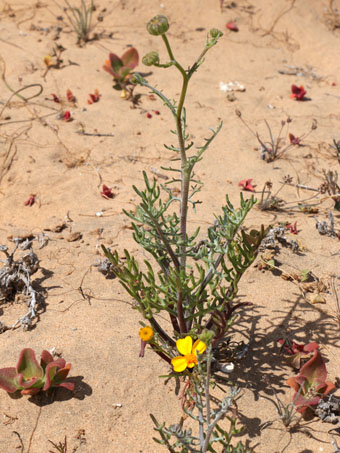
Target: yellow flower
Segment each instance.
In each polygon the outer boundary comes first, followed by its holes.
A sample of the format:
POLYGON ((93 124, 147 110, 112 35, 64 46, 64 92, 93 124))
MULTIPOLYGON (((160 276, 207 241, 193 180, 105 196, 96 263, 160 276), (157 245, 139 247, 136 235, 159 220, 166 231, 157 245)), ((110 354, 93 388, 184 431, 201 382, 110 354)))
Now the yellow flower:
POLYGON ((52 57, 49 55, 48 55, 44 57, 43 61, 48 68, 50 66, 53 65, 52 57))
POLYGON ((189 336, 187 336, 183 339, 177 340, 176 345, 178 350, 182 356, 174 357, 171 361, 175 372, 180 372, 184 371, 187 367, 192 368, 198 363, 197 358, 197 352, 201 354, 206 350, 206 345, 201 340, 197 339, 193 345, 193 339, 189 336))
POLYGON ((141 340, 146 342, 151 340, 152 339, 154 335, 154 332, 152 328, 153 327, 148 326, 141 328, 139 331, 139 335, 141 339, 141 340))

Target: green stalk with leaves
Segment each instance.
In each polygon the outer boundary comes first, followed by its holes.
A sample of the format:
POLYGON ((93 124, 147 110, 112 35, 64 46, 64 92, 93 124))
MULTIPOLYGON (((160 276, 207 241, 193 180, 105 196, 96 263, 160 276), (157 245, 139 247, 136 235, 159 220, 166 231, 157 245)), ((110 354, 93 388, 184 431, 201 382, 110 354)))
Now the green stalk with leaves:
POLYGON ((186 378, 185 395, 192 402, 187 414, 199 423, 199 437, 193 437, 179 426, 173 430, 167 429, 152 418, 161 437, 160 442, 172 452, 179 446, 182 453, 191 451, 214 452, 212 444, 216 442, 225 447, 225 452, 237 452, 248 451, 240 442, 236 448, 229 446, 232 436, 238 433, 235 427, 236 418, 227 416, 230 422, 230 433, 224 431, 218 424, 233 404, 237 391, 232 390, 230 395, 219 408, 211 409, 209 387, 216 371, 228 371, 228 365, 221 364, 217 346, 228 343, 226 335, 237 316, 236 310, 248 304, 234 302, 240 279, 255 259, 262 239, 265 234, 264 228, 247 232, 242 227, 247 215, 256 202, 253 196, 246 201, 241 194, 240 207, 236 210, 227 196, 221 214, 215 216, 204 239, 199 239, 200 228, 192 232, 188 231, 188 208, 199 203, 194 197, 202 188, 202 182, 195 177, 194 169, 222 127, 222 122, 203 143, 195 148, 187 132, 185 101, 190 80, 203 62, 207 52, 216 45, 223 33, 214 28, 208 33, 203 50, 191 67, 187 69, 177 61, 166 34, 170 26, 165 16, 156 16, 147 25, 148 33, 162 37, 169 59, 161 64, 159 54, 153 51, 143 57, 144 65, 165 68, 175 67, 179 72, 183 83, 179 99, 171 101, 161 90, 152 86, 140 74, 135 73, 131 81, 147 88, 161 99, 174 118, 175 129, 171 131, 177 138, 178 143, 164 146, 173 156, 172 161, 179 165, 163 169, 174 175, 162 186, 155 179, 150 180, 144 171, 144 189, 132 186, 140 201, 135 212, 124 212, 132 221, 134 240, 153 257, 154 261, 145 260, 143 269, 134 257, 125 249, 125 259, 120 258, 117 251, 111 251, 103 246, 104 253, 111 263, 114 274, 135 302, 135 306, 149 325, 141 323, 144 327, 140 330, 142 357, 147 343, 163 359, 174 367, 170 376, 186 378), (168 315, 172 328, 160 317, 159 313, 168 315), (177 439, 174 445, 169 444, 173 434, 177 439), (181 190, 179 196, 175 195, 174 187, 181 190), (193 410, 198 410, 198 415, 194 415, 193 410))
POLYGON ((249 234, 240 229, 246 216, 255 203, 254 197, 244 200, 241 194, 240 209, 235 209, 227 197, 226 205, 222 207, 222 214, 217 216, 208 229, 206 239, 198 240, 199 228, 190 235, 187 230, 188 210, 190 203, 195 209, 195 194, 201 190, 203 184, 194 176, 194 167, 202 159, 203 155, 222 127, 222 122, 196 151, 192 152, 193 146, 186 131, 186 112, 184 107, 188 86, 192 77, 202 63, 207 52, 216 45, 222 34, 219 30, 213 29, 208 33, 204 49, 191 67, 185 69, 176 59, 166 34, 169 27, 167 19, 163 16, 157 16, 146 26, 150 34, 162 37, 170 60, 161 64, 158 52, 151 52, 143 58, 143 64, 163 68, 176 67, 183 81, 179 102, 169 100, 164 93, 151 85, 138 72, 134 76, 134 82, 148 88, 163 101, 174 117, 176 128, 173 132, 177 137, 177 145, 165 145, 166 149, 174 154, 174 161, 180 161, 179 168, 164 168, 175 175, 164 185, 159 185, 155 178, 152 182, 144 171, 145 190, 132 186, 140 200, 136 212, 125 212, 132 220, 133 234, 135 241, 151 254, 159 266, 158 272, 149 261, 145 261, 146 271, 142 270, 134 257, 125 251, 125 261, 120 260, 117 252, 113 252, 103 247, 105 254, 113 265, 114 272, 124 287, 134 300, 143 317, 149 321, 156 334, 152 343, 156 352, 169 361, 171 357, 169 349, 175 347, 175 340, 188 334, 198 337, 205 328, 215 330, 216 341, 224 336, 234 316, 233 300, 237 293, 239 279, 255 259, 264 231, 251 230, 249 234), (168 313, 173 329, 173 337, 167 334, 156 318, 159 313, 164 311, 168 313), (174 196, 170 185, 181 184, 180 197, 174 196), (177 202, 180 209, 169 212, 177 202))

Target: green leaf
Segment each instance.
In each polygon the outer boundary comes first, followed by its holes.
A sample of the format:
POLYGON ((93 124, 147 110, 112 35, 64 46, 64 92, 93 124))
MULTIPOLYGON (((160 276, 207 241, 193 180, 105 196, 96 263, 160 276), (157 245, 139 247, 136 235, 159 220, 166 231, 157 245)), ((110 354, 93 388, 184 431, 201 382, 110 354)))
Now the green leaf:
POLYGON ((40 378, 44 375, 42 367, 38 363, 36 359, 35 353, 31 348, 26 348, 21 351, 19 358, 17 366, 17 372, 22 374, 23 378, 26 380, 30 380, 34 378, 40 378))

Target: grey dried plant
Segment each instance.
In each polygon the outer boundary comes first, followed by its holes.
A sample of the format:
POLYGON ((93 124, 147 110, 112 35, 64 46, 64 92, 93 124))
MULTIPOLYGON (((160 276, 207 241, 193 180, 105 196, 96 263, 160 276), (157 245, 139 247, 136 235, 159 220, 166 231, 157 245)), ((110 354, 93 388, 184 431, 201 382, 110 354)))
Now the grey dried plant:
MULTIPOLYGON (((4 245, 0 245, 0 251, 7 257, 3 260, 0 260, 3 264, 0 270, 0 304, 9 302, 13 302, 18 294, 23 294, 27 300, 26 303, 28 308, 27 312, 14 323, 10 328, 14 328, 20 324, 25 330, 30 328, 33 320, 37 317, 37 311, 39 304, 37 291, 33 288, 31 280, 32 275, 39 269, 39 260, 33 250, 32 241, 28 239, 24 240, 18 238, 14 238, 15 246, 11 252, 8 251, 8 247, 4 245), (15 255, 18 250, 27 251, 18 258, 15 258, 15 255)), ((8 327, 1 323, 0 326, 0 332, 8 329, 8 327)))

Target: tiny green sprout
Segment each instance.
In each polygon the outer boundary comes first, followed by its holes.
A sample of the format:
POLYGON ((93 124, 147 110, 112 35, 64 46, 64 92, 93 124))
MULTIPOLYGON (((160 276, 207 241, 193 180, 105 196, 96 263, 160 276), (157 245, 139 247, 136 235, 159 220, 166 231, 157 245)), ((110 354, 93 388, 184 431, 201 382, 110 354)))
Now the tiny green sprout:
POLYGON ((152 51, 148 53, 142 58, 142 63, 147 66, 149 66, 158 65, 160 60, 158 52, 154 51, 152 51))
POLYGON ((147 31, 152 35, 157 36, 165 34, 168 31, 169 27, 168 19, 163 15, 157 15, 150 20, 147 25, 147 31))
POLYGON ((311 271, 309 269, 305 269, 300 271, 300 278, 301 282, 305 282, 309 280, 311 277, 311 271))

